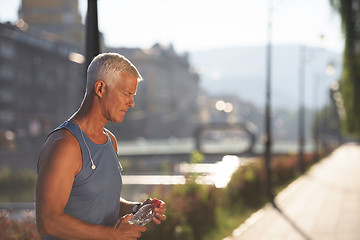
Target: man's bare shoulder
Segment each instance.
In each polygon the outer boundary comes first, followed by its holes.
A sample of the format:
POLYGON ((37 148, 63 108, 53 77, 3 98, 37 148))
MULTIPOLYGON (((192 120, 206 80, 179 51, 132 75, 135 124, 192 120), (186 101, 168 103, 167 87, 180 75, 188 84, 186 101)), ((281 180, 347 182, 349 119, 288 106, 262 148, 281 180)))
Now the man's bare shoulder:
POLYGON ((42 148, 40 153, 39 160, 39 165, 52 162, 52 163, 59 162, 65 163, 69 161, 73 163, 78 163, 75 165, 81 164, 81 151, 80 146, 75 136, 71 134, 68 130, 64 129, 59 129, 49 135, 42 148))
POLYGON ((50 134, 47 139, 43 147, 43 150, 47 148, 61 147, 72 148, 74 149, 79 148, 79 144, 75 136, 65 129, 59 129, 50 134))

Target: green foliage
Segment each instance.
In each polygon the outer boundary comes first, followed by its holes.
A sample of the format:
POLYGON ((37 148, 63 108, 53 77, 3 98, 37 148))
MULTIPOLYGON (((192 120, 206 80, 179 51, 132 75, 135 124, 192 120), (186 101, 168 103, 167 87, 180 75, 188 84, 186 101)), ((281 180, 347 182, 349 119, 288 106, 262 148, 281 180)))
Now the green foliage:
POLYGON ((36 180, 37 176, 36 172, 32 171, 33 170, 24 169, 16 171, 12 171, 8 168, 3 168, 0 172, 0 201, 5 202, 14 202, 33 201, 34 199, 36 180))
MULTIPOLYGON (((150 224, 147 226, 148 230, 144 233, 140 239, 145 240, 172 239, 170 240, 216 240, 221 239, 231 234, 232 230, 237 227, 249 217, 251 213, 262 207, 267 202, 263 189, 265 182, 264 162, 262 158, 243 166, 239 167, 233 175, 227 187, 223 189, 210 185, 199 185, 194 181, 190 181, 184 185, 160 186, 153 191, 152 196, 163 200, 167 203, 166 221, 159 225, 150 224)), ((274 156, 272 160, 272 169, 273 183, 274 187, 282 186, 298 176, 297 167, 297 155, 288 155, 284 156, 274 156)), ((25 221, 10 221, 2 214, 0 221, 0 237, 7 236, 3 239, 39 239, 36 233, 36 227, 34 221, 27 222, 25 221), (30 236, 16 238, 13 236, 30 236)), ((306 154, 305 159, 305 165, 311 164, 312 156, 306 154)), ((2 170, 1 178, 9 179, 11 174, 2 170)))
POLYGON ((233 175, 226 189, 227 195, 231 205, 241 203, 248 207, 255 208, 261 206, 265 202, 264 193, 263 189, 265 176, 264 175, 264 169, 262 161, 258 161, 239 168, 233 175))
POLYGON ((253 211, 254 210, 244 208, 244 206, 240 204, 229 207, 218 207, 215 212, 216 212, 217 228, 213 229, 205 236, 204 240, 218 240, 230 235, 233 231, 235 229, 249 217, 253 211))
POLYGON ((355 82, 355 76, 350 72, 347 65, 344 65, 344 71, 342 77, 342 86, 341 90, 344 102, 344 106, 346 110, 346 119, 343 125, 346 133, 354 137, 360 137, 360 116, 358 108, 360 108, 360 104, 355 97, 355 95, 360 95, 356 91, 356 84, 360 84, 355 82))
POLYGON ((204 239, 205 235, 212 229, 216 228, 216 217, 215 210, 217 206, 221 205, 222 189, 217 189, 213 186, 201 185, 191 182, 184 185, 176 185, 165 191, 160 187, 153 195, 164 200, 167 204, 167 218, 166 222, 156 227, 152 227, 145 233, 141 239, 166 239, 193 240, 204 239))
MULTIPOLYGON (((190 154, 190 164, 198 164, 203 162, 205 158, 203 154, 200 152, 196 150, 190 154)), ((185 176, 186 178, 187 183, 191 185, 192 184, 196 184, 196 181, 197 177, 201 176, 201 173, 191 172, 185 176)))
MULTIPOLYGON (((157 189, 152 195, 165 201, 167 205, 167 220, 159 226, 150 225, 148 231, 144 233, 141 239, 146 240, 164 239, 199 240, 212 240, 221 239, 231 234, 232 230, 237 227, 254 211, 262 207, 267 201, 264 190, 265 180, 264 162, 261 158, 236 170, 226 188, 220 189, 210 185, 199 185, 194 181, 190 181, 186 184, 173 186, 166 188, 162 186, 157 189)), ((297 155, 287 155, 285 156, 274 156, 272 160, 272 172, 274 187, 283 186, 298 176, 298 160, 297 155)), ((305 155, 305 164, 308 166, 312 159, 312 155, 305 155)))
POLYGON ((340 14, 342 21, 342 28, 345 38, 345 46, 343 58, 343 71, 341 79, 341 90, 344 102, 344 106, 346 111, 346 118, 343 124, 343 130, 348 134, 354 137, 360 138, 360 60, 360 51, 359 47, 360 41, 360 29, 357 24, 360 20, 360 15, 359 0, 329 0, 332 7, 340 14))
POLYGON ((193 164, 201 163, 203 162, 205 158, 203 154, 200 152, 196 150, 192 152, 190 158, 190 163, 193 164))

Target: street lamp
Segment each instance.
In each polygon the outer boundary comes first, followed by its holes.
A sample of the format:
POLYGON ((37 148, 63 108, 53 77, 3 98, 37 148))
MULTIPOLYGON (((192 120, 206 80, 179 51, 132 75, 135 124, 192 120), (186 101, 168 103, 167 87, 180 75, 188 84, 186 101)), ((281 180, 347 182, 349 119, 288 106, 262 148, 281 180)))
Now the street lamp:
MULTIPOLYGON (((306 117, 305 108, 305 97, 306 75, 306 66, 307 62, 313 58, 314 54, 314 50, 309 49, 304 46, 301 46, 299 56, 300 56, 299 63, 300 61, 299 82, 299 93, 298 126, 298 165, 300 173, 304 173, 305 171, 304 155, 305 149, 304 151, 306 141, 305 132, 305 115, 306 117)), ((324 36, 323 35, 319 36, 322 43, 324 40, 324 36)))
POLYGON ((320 156, 319 151, 319 141, 320 133, 319 126, 320 122, 319 120, 320 114, 319 116, 320 107, 318 110, 318 102, 319 84, 320 78, 319 75, 316 79, 315 83, 314 92, 313 90, 314 96, 313 98, 314 102, 314 117, 315 115, 314 122, 315 123, 314 125, 315 127, 313 128, 314 140, 314 160, 317 161, 318 161, 320 156))
POLYGON ((265 142, 265 150, 264 154, 265 160, 266 182, 266 194, 270 201, 274 204, 274 195, 272 191, 271 172, 271 147, 272 143, 271 124, 271 77, 272 43, 272 0, 268 0, 268 26, 267 31, 268 29, 268 41, 266 51, 266 97, 265 120, 265 133, 266 137, 265 142))
POLYGON ((85 69, 86 69, 94 57, 99 54, 100 50, 99 38, 98 21, 97 0, 88 0, 88 6, 86 20, 86 54, 85 69))
POLYGON ((335 116, 333 121, 334 121, 332 126, 334 127, 336 136, 336 145, 338 146, 340 145, 342 141, 341 132, 341 121, 345 118, 345 114, 342 97, 340 90, 339 82, 338 81, 334 81, 331 85, 331 96, 332 102, 334 109, 335 116))
MULTIPOLYGON (((321 113, 322 112, 321 108, 321 105, 318 97, 320 92, 321 86, 320 82, 324 75, 324 73, 322 73, 316 80, 315 85, 316 83, 314 90, 314 109, 316 109, 315 119, 314 138, 315 143, 314 152, 314 157, 316 161, 320 158, 323 151, 321 144, 320 139, 324 139, 324 142, 326 137, 327 136, 323 135, 325 132, 325 121, 327 125, 327 110, 328 109, 324 108, 323 116, 321 113), (320 124, 325 120, 324 124, 320 124)), ((335 66, 332 61, 326 66, 325 71, 327 77, 332 77, 335 73, 335 66)), ((325 108, 326 106, 327 101, 328 103, 329 94, 325 94, 325 108)))
MULTIPOLYGON (((325 153, 327 154, 329 150, 329 140, 331 133, 330 125, 331 117, 331 103, 330 98, 331 88, 329 87, 327 87, 327 94, 325 94, 325 122, 324 126, 325 128, 324 149, 325 153)), ((334 76, 335 72, 335 66, 333 62, 329 62, 327 65, 325 70, 327 77, 331 79, 334 76)))
POLYGON ((302 46, 300 50, 300 64, 299 91, 299 126, 298 131, 299 137, 298 142, 299 140, 298 161, 300 173, 305 173, 304 154, 304 143, 305 141, 304 136, 305 126, 304 128, 305 122, 305 110, 304 101, 305 95, 304 97, 305 87, 305 66, 306 50, 305 46, 302 46))

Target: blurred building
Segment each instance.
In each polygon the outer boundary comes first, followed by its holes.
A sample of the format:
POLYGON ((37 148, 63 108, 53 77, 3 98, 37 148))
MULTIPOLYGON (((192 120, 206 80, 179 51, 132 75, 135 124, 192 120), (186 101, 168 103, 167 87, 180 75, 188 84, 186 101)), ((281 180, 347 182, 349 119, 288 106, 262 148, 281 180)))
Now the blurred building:
POLYGON ((82 23, 82 19, 78 9, 78 0, 22 0, 20 9, 19 10, 19 17, 29 24, 31 27, 43 30, 49 33, 53 33, 53 37, 77 46, 81 50, 83 49, 85 42, 85 28, 82 23))
MULTIPOLYGON (((38 155, 40 148, 49 132, 76 111, 81 102, 85 87, 85 72, 83 64, 84 59, 76 46, 51 37, 48 33, 32 27, 20 19, 16 26, 8 23, 0 25, 0 167, 6 165, 16 168, 21 167, 35 168, 38 155)), ((135 97, 136 107, 129 112, 121 124, 109 124, 109 128, 115 133, 119 140, 129 140, 141 137, 148 138, 191 137, 199 119, 197 99, 199 92, 199 77, 191 68, 186 55, 181 56, 175 53, 172 47, 165 47, 157 44, 153 48, 145 50, 137 49, 108 49, 108 51, 115 51, 128 57, 138 68, 145 80, 139 84, 138 93, 135 97)))
MULTIPOLYGON (((0 167, 7 166, 14 168, 36 168, 36 163, 40 149, 49 132, 74 113, 78 108, 81 102, 85 88, 85 70, 83 52, 85 43, 84 38, 84 30, 78 10, 78 0, 22 0, 22 4, 19 10, 19 19, 16 25, 0 23, 0 167)), ((186 54, 182 55, 177 54, 172 47, 165 47, 158 44, 148 50, 120 48, 104 50, 117 52, 129 58, 137 67, 145 80, 139 84, 138 93, 135 97, 136 107, 129 112, 121 124, 111 124, 107 125, 115 134, 119 140, 129 140, 139 138, 148 138, 191 137, 199 119, 197 98, 199 93, 199 76, 192 70, 186 54)))
POLYGON ((20 19, 16 26, 9 24, 0 24, 0 167, 5 164, 14 167, 26 167, 35 168, 39 150, 48 133, 62 121, 67 118, 78 108, 82 98, 85 84, 84 77, 83 56, 79 54, 76 46, 61 41, 55 40, 45 32, 30 27, 20 19))
POLYGON ((138 84, 138 93, 135 97, 136 107, 129 112, 125 118, 124 122, 119 125, 110 126, 119 139, 132 139, 140 137, 150 138, 191 137, 195 127, 199 122, 199 114, 197 100, 199 93, 199 76, 193 70, 189 63, 187 55, 178 55, 171 46, 166 47, 156 43, 152 48, 144 50, 140 49, 128 49, 126 48, 108 49, 108 51, 117 52, 125 56, 136 65, 144 80, 138 84))

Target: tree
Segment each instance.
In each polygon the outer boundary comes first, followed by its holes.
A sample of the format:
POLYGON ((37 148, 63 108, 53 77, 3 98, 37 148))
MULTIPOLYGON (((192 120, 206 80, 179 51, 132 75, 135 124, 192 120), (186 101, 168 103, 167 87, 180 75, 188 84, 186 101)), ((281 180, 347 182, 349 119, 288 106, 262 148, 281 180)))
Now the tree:
POLYGON ((338 11, 342 20, 342 29, 345 39, 345 46, 343 58, 343 71, 341 79, 341 89, 344 102, 344 106, 346 111, 346 118, 343 123, 343 128, 344 132, 354 137, 360 137, 360 0, 329 0, 332 7, 338 11))

